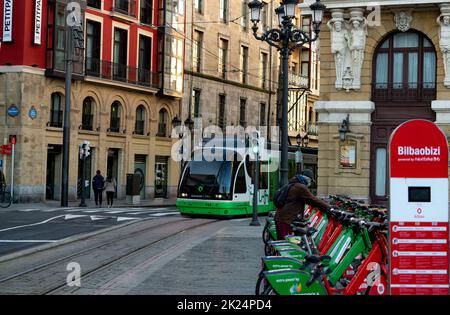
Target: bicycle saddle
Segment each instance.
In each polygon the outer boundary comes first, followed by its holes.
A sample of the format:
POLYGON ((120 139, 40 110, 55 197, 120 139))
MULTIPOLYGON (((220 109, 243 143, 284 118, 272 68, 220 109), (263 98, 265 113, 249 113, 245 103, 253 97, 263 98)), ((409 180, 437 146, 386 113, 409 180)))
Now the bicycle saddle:
POLYGON ((331 257, 327 255, 319 256, 321 255, 307 255, 306 257, 305 255, 305 260, 309 263, 317 263, 322 262, 327 260, 331 260, 331 257))
POLYGON ((295 227, 300 227, 302 228, 307 227, 307 223, 302 221, 293 221, 292 224, 295 227))
POLYGON ((305 236, 310 237, 315 233, 318 231, 315 228, 311 227, 294 227, 293 230, 294 234, 298 236, 302 236, 307 235, 305 236))

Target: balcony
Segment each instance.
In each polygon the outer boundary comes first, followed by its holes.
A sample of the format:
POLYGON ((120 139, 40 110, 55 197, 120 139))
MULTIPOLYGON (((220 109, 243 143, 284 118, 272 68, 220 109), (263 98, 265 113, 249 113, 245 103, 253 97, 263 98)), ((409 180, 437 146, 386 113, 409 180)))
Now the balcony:
POLYGON ((140 135, 144 135, 144 123, 146 123, 142 120, 136 120, 135 123, 135 129, 133 133, 133 134, 140 135))
POLYGON ((406 83, 377 83, 372 85, 372 97, 373 101, 431 101, 436 99, 436 86, 435 82, 423 83, 410 82, 406 83))
POLYGON ((308 77, 303 76, 290 72, 289 73, 289 85, 294 86, 300 88, 305 88, 305 89, 309 88, 309 81, 308 77))
POLYGON ((166 137, 167 135, 167 124, 165 123, 161 123, 161 121, 158 125, 158 131, 157 136, 160 137, 166 137))
POLYGON ((318 135, 318 124, 316 123, 310 123, 308 124, 308 128, 307 132, 309 135, 316 136, 318 135))
POLYGON ((136 0, 114 0, 113 7, 113 11, 119 13, 133 17, 136 17, 136 0))
POLYGON ((130 67, 126 65, 101 60, 92 58, 86 58, 85 67, 85 72, 87 76, 98 77, 103 79, 112 80, 144 87, 159 89, 160 87, 160 74, 145 69, 130 67))
POLYGON ((112 117, 110 121, 110 128, 107 129, 108 132, 112 132, 116 133, 120 132, 120 118, 118 117, 112 117))
POLYGON ((82 116, 82 120, 81 129, 84 130, 92 131, 93 129, 93 114, 83 114, 82 116))
POLYGON ((50 120, 47 124, 47 126, 57 128, 62 128, 63 124, 63 111, 61 110, 51 110, 50 116, 50 120))

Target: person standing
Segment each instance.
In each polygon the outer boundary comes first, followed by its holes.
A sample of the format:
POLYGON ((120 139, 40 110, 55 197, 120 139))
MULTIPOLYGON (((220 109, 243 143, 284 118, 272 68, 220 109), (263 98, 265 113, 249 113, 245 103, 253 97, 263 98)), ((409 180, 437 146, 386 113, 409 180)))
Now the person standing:
POLYGON ((3 172, 1 168, 0 171, 0 190, 2 190, 6 188, 6 180, 3 172))
POLYGON ((113 206, 113 200, 115 192, 116 186, 117 186, 116 181, 110 174, 107 177, 105 184, 105 190, 107 199, 107 203, 108 207, 109 208, 113 206))
POLYGON ((92 186, 94 191, 95 199, 95 205, 101 207, 102 203, 102 197, 104 186, 104 178, 101 174, 101 171, 97 169, 96 174, 93 178, 92 182, 92 186))
POLYGON ((303 174, 298 174, 292 178, 288 183, 292 185, 289 189, 284 206, 276 210, 275 218, 275 222, 278 240, 284 240, 286 235, 292 234, 291 225, 296 218, 300 215, 303 219, 303 214, 306 204, 325 210, 329 208, 329 204, 313 195, 308 188, 313 180, 313 175, 310 170, 306 170, 301 173, 303 174))

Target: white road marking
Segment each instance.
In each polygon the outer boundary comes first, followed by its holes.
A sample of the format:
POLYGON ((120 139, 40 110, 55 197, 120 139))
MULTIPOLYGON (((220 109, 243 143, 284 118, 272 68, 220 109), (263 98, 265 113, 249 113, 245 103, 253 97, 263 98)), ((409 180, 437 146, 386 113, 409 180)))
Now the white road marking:
POLYGON ((58 242, 58 240, 0 240, 0 243, 53 243, 58 242))
POLYGON ((90 218, 92 221, 101 220, 108 219, 112 217, 104 216, 90 216, 90 218))
POLYGON ((140 220, 139 218, 131 217, 117 217, 117 222, 128 220, 140 220))
POLYGON ((178 213, 176 212, 173 212, 169 213, 157 213, 149 215, 150 216, 158 216, 156 217, 163 216, 174 215, 178 213))
POLYGON ((112 211, 106 211, 104 212, 110 214, 114 214, 127 212, 130 210, 114 210, 112 211))
POLYGON ((9 231, 7 230, 12 230, 24 227, 34 226, 47 223, 52 220, 56 219, 57 218, 65 217, 65 215, 58 215, 60 216, 56 216, 43 221, 31 224, 24 225, 12 227, 0 230, 0 232, 9 231))
POLYGON ((24 212, 37 211, 42 209, 23 209, 18 211, 24 212))
POLYGON ((88 215, 77 215, 67 214, 69 215, 65 215, 64 219, 65 217, 65 221, 66 220, 77 218, 85 217, 88 215))

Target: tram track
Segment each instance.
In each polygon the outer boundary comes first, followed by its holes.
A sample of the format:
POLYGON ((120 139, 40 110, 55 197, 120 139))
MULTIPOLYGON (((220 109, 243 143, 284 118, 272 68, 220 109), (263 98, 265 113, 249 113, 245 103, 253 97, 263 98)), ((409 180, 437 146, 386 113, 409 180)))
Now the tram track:
POLYGON ((136 237, 145 238, 146 232, 150 235, 160 232, 161 236, 154 237, 149 241, 142 241, 136 246, 131 246, 126 250, 119 254, 112 255, 106 259, 102 259, 103 256, 98 257, 96 261, 88 261, 89 267, 83 269, 82 278, 85 279, 121 261, 139 254, 155 246, 164 241, 177 236, 188 231, 207 225, 218 222, 218 220, 194 219, 181 218, 181 219, 162 223, 155 226, 144 227, 127 234, 96 245, 36 266, 0 279, 0 294, 34 294, 43 295, 55 293, 67 285, 66 281, 67 270, 57 270, 61 266, 66 266, 68 262, 86 259, 86 257, 90 257, 101 251, 108 251, 109 247, 114 251, 114 246, 119 247, 118 244, 122 243, 125 247, 129 241, 134 241, 136 237), (31 282, 35 279, 39 280, 41 277, 47 280, 46 286, 39 282, 39 288, 30 290, 30 287, 24 285, 28 292, 17 292, 19 287, 23 284, 31 282), (44 276, 46 273, 50 275, 51 280, 44 276), (57 275, 64 275, 62 278, 57 275))

